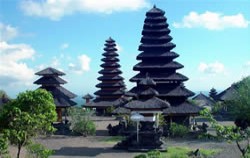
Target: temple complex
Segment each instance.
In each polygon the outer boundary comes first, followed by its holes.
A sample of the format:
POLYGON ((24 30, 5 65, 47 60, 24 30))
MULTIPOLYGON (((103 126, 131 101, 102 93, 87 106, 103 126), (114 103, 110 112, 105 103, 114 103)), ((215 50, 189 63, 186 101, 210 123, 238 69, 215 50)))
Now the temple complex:
POLYGON ((96 108, 96 112, 100 115, 105 114, 105 110, 109 107, 115 107, 119 106, 124 103, 125 100, 123 99, 122 98, 125 92, 125 86, 123 77, 121 77, 122 71, 119 69, 120 67, 117 50, 115 41, 111 38, 110 38, 106 40, 104 51, 105 51, 102 55, 105 57, 100 60, 104 63, 100 65, 102 68, 98 73, 102 75, 97 79, 101 82, 95 86, 100 89, 94 93, 97 97, 92 101, 88 103, 86 103, 85 107, 96 108))
POLYGON ((167 20, 165 16, 164 17, 165 12, 158 8, 154 7, 147 12, 142 32, 141 43, 138 50, 142 52, 136 57, 140 62, 133 67, 134 71, 140 72, 129 80, 138 84, 127 93, 128 96, 136 97, 136 95, 141 93, 142 89, 141 89, 139 84, 142 79, 146 77, 147 73, 156 83, 155 89, 159 93, 158 97, 169 102, 171 107, 163 110, 165 117, 168 122, 172 122, 172 121, 183 124, 189 124, 189 119, 190 115, 195 115, 199 113, 200 108, 188 102, 187 98, 192 96, 195 94, 189 90, 184 86, 183 82, 189 79, 176 71, 180 69, 184 67, 184 66, 174 60, 180 55, 171 50, 177 46, 171 42, 172 38, 169 34, 171 32, 168 26, 167 20))
POLYGON ((49 67, 36 73, 34 74, 42 77, 35 81, 34 84, 41 85, 39 88, 45 89, 50 92, 53 96, 55 105, 56 105, 56 109, 58 117, 58 122, 62 122, 62 110, 75 105, 77 104, 75 102, 71 100, 77 96, 60 85, 67 83, 66 81, 59 77, 64 75, 66 74, 62 72, 50 67, 49 67))

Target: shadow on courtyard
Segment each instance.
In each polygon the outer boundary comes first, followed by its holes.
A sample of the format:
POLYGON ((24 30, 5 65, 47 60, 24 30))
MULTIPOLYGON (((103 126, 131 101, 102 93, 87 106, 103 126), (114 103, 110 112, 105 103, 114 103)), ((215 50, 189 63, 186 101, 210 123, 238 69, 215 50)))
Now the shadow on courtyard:
POLYGON ((63 147, 57 150, 55 150, 54 156, 82 156, 95 157, 100 154, 107 153, 117 153, 126 152, 122 150, 115 150, 111 148, 90 147, 63 147))

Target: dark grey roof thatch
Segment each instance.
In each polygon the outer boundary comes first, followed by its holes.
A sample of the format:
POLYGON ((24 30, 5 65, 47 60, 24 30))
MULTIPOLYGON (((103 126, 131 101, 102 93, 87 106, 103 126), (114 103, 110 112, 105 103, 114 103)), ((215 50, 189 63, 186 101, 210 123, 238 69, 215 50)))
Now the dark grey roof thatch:
MULTIPOLYGON (((189 97, 194 95, 194 93, 182 86, 177 86, 179 87, 160 87, 154 88, 158 91, 159 95, 157 96, 182 96, 189 97)), ((133 88, 127 93, 125 94, 128 96, 137 96, 135 95, 139 93, 143 90, 137 87, 135 87, 133 88)))
POLYGON ((149 74, 146 74, 146 77, 141 79, 139 83, 139 85, 146 86, 155 86, 156 84, 156 82, 147 75, 149 74))
MULTIPOLYGON (((151 75, 150 73, 150 78, 151 78, 155 81, 185 81, 189 79, 185 76, 181 74, 177 73, 166 73, 156 74, 152 73, 151 75)), ((133 82, 135 81, 138 81, 145 77, 145 74, 140 73, 136 75, 131 79, 129 80, 133 82)))
POLYGON ((155 90, 156 89, 151 88, 148 88, 144 90, 139 93, 139 96, 156 96, 160 94, 155 90))
POLYGON ((62 72, 53 68, 49 67, 36 73, 34 74, 37 75, 41 76, 46 75, 56 75, 61 76, 66 74, 62 72))
POLYGON ((170 107, 170 104, 166 101, 164 101, 156 97, 152 97, 152 98, 144 100, 142 99, 134 100, 130 102, 123 106, 129 109, 146 109, 144 110, 149 109, 162 109, 170 107))
POLYGON ((135 65, 133 69, 134 70, 139 70, 147 68, 147 69, 151 68, 149 69, 171 69, 169 68, 179 69, 184 67, 183 65, 175 61, 168 63, 164 62, 164 63, 157 62, 159 63, 147 63, 141 62, 135 65))
POLYGON ((57 107, 68 107, 76 105, 76 103, 68 98, 64 96, 56 96, 58 97, 54 97, 54 102, 56 106, 57 107))
POLYGON ((202 107, 205 106, 213 106, 215 103, 216 102, 212 99, 208 97, 202 93, 199 93, 199 94, 195 96, 192 100, 194 100, 198 105, 202 107))
POLYGON ((112 113, 115 114, 130 114, 131 112, 132 111, 128 109, 123 107, 119 107, 115 109, 112 113))
POLYGON ((163 110, 163 113, 167 115, 172 115, 187 114, 199 114, 199 113, 203 108, 200 107, 187 102, 183 102, 185 103, 180 104, 177 106, 171 105, 171 107, 163 110))
POLYGON ((51 92, 52 94, 56 96, 59 95, 63 94, 64 95, 70 98, 76 98, 74 97, 78 96, 73 93, 69 91, 63 87, 59 86, 47 86, 49 87, 45 86, 42 86, 38 88, 46 89, 46 90, 51 92))
POLYGON ((112 106, 117 107, 122 106, 128 102, 128 99, 126 98, 121 98, 113 100, 106 100, 98 98, 96 98, 96 99, 88 103, 85 103, 87 104, 83 106, 86 107, 99 108, 101 108, 99 107, 104 108, 112 106))
POLYGON ((236 87, 237 86, 233 85, 231 86, 217 95, 216 98, 218 100, 222 101, 226 101, 231 100, 235 98, 237 93, 236 87))
POLYGON ((67 83, 67 82, 59 77, 55 76, 44 76, 40 78, 34 82, 34 84, 38 84, 43 85, 41 84, 48 85, 54 85, 63 84, 67 83))

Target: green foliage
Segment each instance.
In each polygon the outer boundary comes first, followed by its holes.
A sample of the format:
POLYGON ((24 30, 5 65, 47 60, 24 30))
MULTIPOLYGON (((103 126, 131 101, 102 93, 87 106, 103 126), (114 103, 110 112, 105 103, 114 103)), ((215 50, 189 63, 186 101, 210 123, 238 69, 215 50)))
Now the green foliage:
POLYGON ((54 151, 49 149, 46 149, 46 147, 40 144, 34 144, 32 143, 26 146, 26 147, 28 154, 28 158, 47 158, 54 153, 54 151))
POLYGON ((3 134, 0 134, 0 157, 4 158, 11 157, 9 156, 8 147, 8 139, 6 136, 5 138, 3 134))
POLYGON ((133 158, 146 158, 148 157, 144 154, 140 154, 138 155, 137 155, 133 158))
POLYGON ((70 127, 74 133, 83 135, 85 136, 90 135, 94 135, 96 130, 95 124, 94 123, 90 118, 93 113, 92 111, 86 111, 79 107, 73 107, 69 109, 69 114, 71 118, 70 125, 70 127))
POLYGON ((110 116, 111 116, 113 111, 115 110, 114 106, 110 106, 106 108, 105 111, 105 115, 110 116))
POLYGON ((161 152, 158 150, 154 150, 147 152, 147 154, 148 158, 160 158, 161 156, 161 152))
POLYGON ((171 136, 176 137, 183 137, 188 134, 189 130, 186 126, 179 124, 175 123, 171 123, 170 130, 170 132, 171 136))
POLYGON ((210 112, 206 109, 202 111, 201 110, 200 114, 208 119, 212 126, 216 131, 216 137, 219 139, 223 139, 228 141, 229 142, 234 141, 242 155, 242 157, 247 158, 247 153, 250 152, 250 128, 248 128, 244 130, 242 130, 235 126, 224 126, 219 124, 213 117, 210 112), (246 141, 247 143, 245 147, 244 147, 239 143, 242 141, 246 141))
POLYGON ((212 108, 212 113, 217 114, 215 113, 219 113, 224 107, 225 106, 224 103, 220 102, 216 102, 212 108))
MULTIPOLYGON (((147 155, 143 154, 138 155, 133 158, 191 158, 195 157, 190 153, 193 153, 194 149, 191 149, 187 147, 181 147, 175 146, 177 147, 169 147, 167 148, 167 152, 161 152, 157 150, 155 150, 147 152, 147 155)), ((220 150, 214 149, 208 149, 210 150, 204 149, 200 149, 200 153, 201 157, 199 158, 208 158, 213 156, 220 152, 220 150)))
POLYGON ((159 117, 159 126, 163 126, 167 124, 163 114, 159 114, 158 119, 159 117))
POLYGON ((39 134, 46 134, 46 132, 52 132, 55 130, 51 124, 56 120, 56 114, 54 101, 52 95, 45 90, 39 89, 34 91, 28 91, 18 94, 17 99, 13 100, 5 105, 0 113, 0 132, 3 132, 5 137, 7 137, 10 143, 18 146, 18 152, 17 157, 19 157, 20 152, 21 148, 27 144, 31 139, 39 134))
POLYGON ((245 119, 249 121, 250 123, 250 76, 243 79, 239 82, 235 84, 236 90, 235 98, 232 99, 234 100, 226 101, 225 103, 228 107, 228 109, 231 114, 234 118, 243 119, 245 119))

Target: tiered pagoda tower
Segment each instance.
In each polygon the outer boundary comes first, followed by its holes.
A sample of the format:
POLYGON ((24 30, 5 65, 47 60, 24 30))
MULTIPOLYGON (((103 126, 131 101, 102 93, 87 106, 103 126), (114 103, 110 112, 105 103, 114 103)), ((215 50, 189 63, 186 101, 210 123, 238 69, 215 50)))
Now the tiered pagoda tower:
POLYGON ((34 84, 42 85, 39 88, 45 89, 50 92, 53 96, 55 105, 56 105, 56 109, 58 117, 58 122, 62 122, 62 109, 65 109, 74 105, 76 105, 75 101, 70 100, 76 97, 76 95, 64 88, 60 85, 67 83, 67 82, 59 77, 64 75, 66 74, 62 72, 50 67, 47 68, 36 73, 34 74, 42 77, 35 81, 34 84))
POLYGON ((189 90, 185 88, 183 82, 189 79, 176 71, 184 67, 184 66, 179 63, 173 60, 180 56, 171 50, 177 46, 171 42, 172 38, 169 34, 171 32, 168 26, 167 20, 165 16, 164 17, 165 12, 158 8, 154 7, 146 13, 146 20, 145 18, 142 34, 141 43, 139 47, 140 54, 137 56, 137 60, 141 61, 133 67, 133 70, 140 72, 129 80, 132 82, 136 82, 137 86, 131 89, 128 95, 133 96, 140 93, 141 90, 138 85, 139 81, 146 76, 147 72, 156 83, 156 87, 155 88, 159 93, 158 97, 163 100, 166 100, 170 103, 171 107, 166 109, 168 111, 164 111, 167 116, 166 118, 176 122, 183 123, 184 120, 189 120, 186 118, 193 114, 198 114, 199 109, 187 102, 187 98, 195 94, 189 90))
POLYGON ((119 62, 116 45, 115 41, 111 38, 110 38, 106 40, 104 51, 105 51, 102 55, 105 57, 100 60, 104 62, 101 65, 102 68, 98 73, 102 75, 97 79, 101 82, 95 86, 100 89, 93 94, 97 95, 97 97, 91 102, 87 104, 86 103, 86 107, 90 107, 95 108, 98 114, 103 114, 105 113, 105 109, 111 106, 115 107, 121 105, 124 101, 124 100, 120 98, 124 95, 125 91, 125 89, 124 78, 120 76, 123 72, 119 69, 120 67, 119 62))

